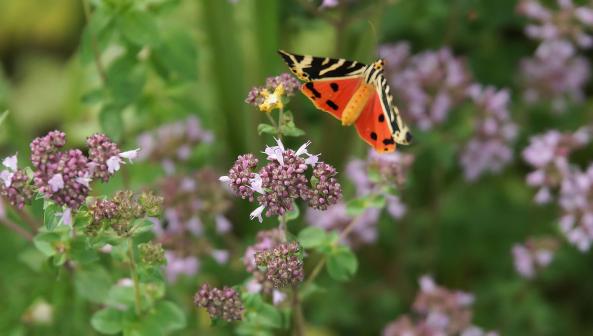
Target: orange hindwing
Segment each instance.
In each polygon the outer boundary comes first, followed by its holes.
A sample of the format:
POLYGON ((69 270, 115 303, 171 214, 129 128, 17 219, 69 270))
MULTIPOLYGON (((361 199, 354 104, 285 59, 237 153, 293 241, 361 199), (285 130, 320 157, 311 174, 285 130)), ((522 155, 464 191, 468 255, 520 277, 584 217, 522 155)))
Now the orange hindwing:
POLYGON ((378 152, 392 152, 396 150, 396 145, 382 106, 381 103, 381 99, 377 93, 374 93, 368 101, 362 112, 356 121, 355 126, 360 137, 378 152))

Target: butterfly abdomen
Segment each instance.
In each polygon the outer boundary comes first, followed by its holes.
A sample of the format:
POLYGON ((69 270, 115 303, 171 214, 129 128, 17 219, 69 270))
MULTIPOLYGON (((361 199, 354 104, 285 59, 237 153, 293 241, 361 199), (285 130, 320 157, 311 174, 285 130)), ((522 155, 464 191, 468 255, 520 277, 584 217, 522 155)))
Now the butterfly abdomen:
POLYGON ((375 89, 373 85, 365 83, 363 80, 356 90, 347 104, 343 111, 341 121, 344 126, 352 125, 356 121, 360 115, 363 109, 366 105, 370 97, 375 93, 375 89))

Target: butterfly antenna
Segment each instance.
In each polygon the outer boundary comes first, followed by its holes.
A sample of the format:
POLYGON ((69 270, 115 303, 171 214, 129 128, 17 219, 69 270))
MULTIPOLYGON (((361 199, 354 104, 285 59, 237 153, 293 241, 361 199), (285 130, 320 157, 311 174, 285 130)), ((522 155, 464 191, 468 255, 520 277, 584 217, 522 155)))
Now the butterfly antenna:
POLYGON ((370 19, 367 21, 371 29, 373 34, 372 35, 375 41, 374 45, 377 46, 379 45, 378 34, 374 24, 373 23, 370 19))

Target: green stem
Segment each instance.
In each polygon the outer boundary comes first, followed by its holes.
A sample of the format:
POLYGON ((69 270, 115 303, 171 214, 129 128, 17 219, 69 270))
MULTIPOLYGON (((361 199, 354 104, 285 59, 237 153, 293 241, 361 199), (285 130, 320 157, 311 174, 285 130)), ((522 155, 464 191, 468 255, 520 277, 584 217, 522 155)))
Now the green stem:
POLYGON ((87 26, 89 30, 89 34, 91 35, 91 44, 95 61, 95 65, 100 77, 103 84, 106 84, 108 79, 105 69, 102 63, 101 58, 100 52, 98 44, 96 37, 90 28, 90 22, 92 14, 91 13, 91 8, 90 4, 88 0, 82 0, 83 7, 85 19, 87 23, 87 26))
POLYGON ((283 106, 279 109, 278 122, 277 131, 277 135, 279 140, 282 140, 282 129, 281 129, 283 122, 284 107, 283 106))
POLYGON ((29 232, 17 224, 13 222, 10 219, 6 218, 2 218, 4 219, 0 219, 0 223, 8 228, 14 232, 20 235, 24 238, 29 241, 32 241, 33 237, 33 235, 29 232))
POLYGON ((133 246, 133 240, 130 236, 128 239, 128 255, 130 267, 130 272, 132 277, 134 289, 135 299, 135 307, 136 315, 140 317, 141 311, 141 296, 140 292, 139 281, 134 257, 133 246))
POLYGON ((298 287, 293 285, 292 290, 292 303, 291 303, 293 315, 294 333, 295 336, 301 336, 305 335, 305 322, 301 304, 299 296, 298 287))

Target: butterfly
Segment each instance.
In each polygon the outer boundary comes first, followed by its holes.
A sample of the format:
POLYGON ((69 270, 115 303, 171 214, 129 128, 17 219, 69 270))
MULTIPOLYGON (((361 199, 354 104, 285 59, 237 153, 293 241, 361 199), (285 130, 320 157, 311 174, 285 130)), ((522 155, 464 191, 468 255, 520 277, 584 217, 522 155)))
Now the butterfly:
POLYGON ((403 121, 399 112, 393 101, 390 90, 383 73, 384 61, 381 59, 369 65, 354 61, 292 54, 280 49, 278 52, 293 73, 301 80, 305 82, 300 89, 302 93, 310 99, 317 108, 329 113, 342 122, 343 126, 354 125, 360 137, 378 152, 394 152, 397 144, 408 145, 412 140, 412 136, 407 125, 403 121))

